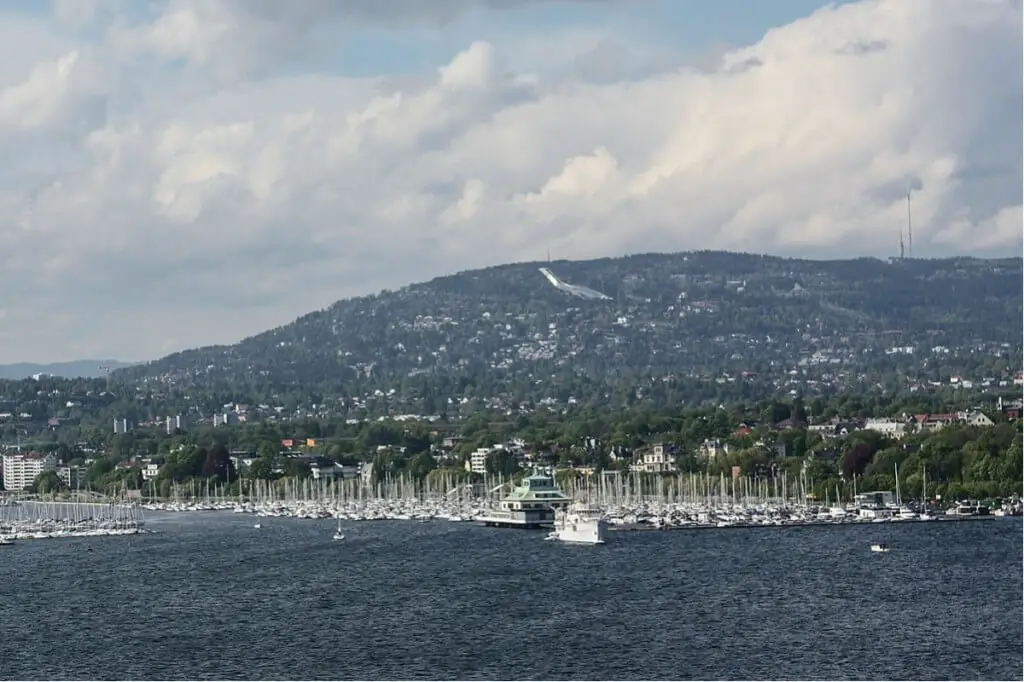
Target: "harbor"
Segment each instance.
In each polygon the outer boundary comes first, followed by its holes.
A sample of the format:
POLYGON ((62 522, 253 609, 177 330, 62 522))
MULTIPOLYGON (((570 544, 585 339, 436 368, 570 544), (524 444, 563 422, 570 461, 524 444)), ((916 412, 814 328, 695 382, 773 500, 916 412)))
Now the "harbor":
POLYGON ((28 501, 0 504, 0 544, 7 546, 21 540, 34 540, 82 537, 129 536, 146 532, 143 506, 135 503, 111 502, 105 503, 65 501, 28 501))
POLYGON ((873 523, 897 523, 989 519, 1022 514, 1021 500, 1001 501, 994 510, 976 500, 941 505, 939 500, 904 500, 896 490, 855 493, 845 501, 837 489, 835 499, 822 502, 808 499, 804 480, 792 484, 784 478, 755 481, 695 475, 653 479, 635 475, 608 476, 597 479, 569 479, 562 488, 551 475, 539 471, 519 479, 487 478, 479 484, 444 479, 420 482, 405 478, 389 479, 370 486, 364 479, 329 480, 287 479, 280 481, 247 481, 240 495, 227 495, 221 487, 176 486, 170 499, 83 501, 6 498, 0 509, 0 539, 12 540, 137 534, 145 531, 145 511, 179 513, 228 512, 264 518, 334 519, 339 522, 402 521, 475 523, 504 528, 555 528, 557 514, 573 503, 585 503, 591 516, 610 532, 727 528, 822 526, 873 523))
POLYGON ((407 478, 388 479, 371 485, 361 479, 322 481, 290 479, 276 482, 251 481, 242 494, 231 497, 216 489, 177 489, 170 500, 149 500, 142 504, 148 510, 166 512, 225 511, 262 517, 329 518, 352 522, 395 520, 474 522, 501 527, 551 526, 556 508, 581 499, 601 512, 601 519, 613 530, 788 526, 824 526, 855 523, 914 522, 1019 516, 1023 508, 1020 499, 1005 500, 991 507, 978 501, 907 500, 897 491, 852 492, 845 500, 839 489, 833 498, 820 502, 809 498, 807 481, 790 481, 784 476, 773 479, 754 480, 696 475, 656 478, 628 474, 569 480, 559 487, 550 475, 539 472, 515 480, 487 476, 482 483, 463 483, 445 478, 421 483, 407 478))

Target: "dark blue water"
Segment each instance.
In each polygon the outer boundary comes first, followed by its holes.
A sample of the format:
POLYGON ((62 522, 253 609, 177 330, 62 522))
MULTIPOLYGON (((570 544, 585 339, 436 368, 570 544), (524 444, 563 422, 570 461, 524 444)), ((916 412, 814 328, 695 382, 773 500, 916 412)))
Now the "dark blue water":
POLYGON ((344 542, 331 542, 332 522, 271 519, 258 531, 248 515, 170 515, 149 521, 156 534, 141 537, 27 541, 0 550, 0 677, 7 679, 624 679, 1022 679, 1022 526, 1018 520, 817 528, 726 529, 611 534, 604 547, 573 547, 542 541, 543 534, 445 523, 379 522, 347 525, 344 542), (890 543, 891 554, 871 554, 870 543, 890 543))

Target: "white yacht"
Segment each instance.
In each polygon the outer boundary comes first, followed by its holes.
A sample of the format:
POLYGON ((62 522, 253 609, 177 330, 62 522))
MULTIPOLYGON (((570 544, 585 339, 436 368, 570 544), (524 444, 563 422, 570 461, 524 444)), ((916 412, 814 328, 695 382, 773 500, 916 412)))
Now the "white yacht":
POLYGON ((602 518, 603 511, 599 508, 582 503, 574 503, 567 508, 557 511, 554 524, 554 529, 545 539, 563 542, 581 544, 605 544, 604 536, 607 525, 602 518))

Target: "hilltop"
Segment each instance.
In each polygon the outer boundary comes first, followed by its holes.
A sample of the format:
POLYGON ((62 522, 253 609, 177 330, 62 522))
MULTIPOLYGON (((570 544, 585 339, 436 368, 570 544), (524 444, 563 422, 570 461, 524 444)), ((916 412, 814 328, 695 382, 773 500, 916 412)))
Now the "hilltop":
POLYGON ((166 387, 199 387, 219 391, 218 395, 295 395, 345 398, 352 406, 386 400, 390 408, 438 412, 468 400, 500 400, 511 404, 543 400, 627 403, 652 395, 679 401, 716 398, 724 391, 743 399, 774 392, 829 392, 854 388, 898 390, 913 382, 948 382, 951 375, 982 375, 998 383, 1018 372, 1022 335, 1022 259, 985 260, 966 258, 888 262, 874 259, 818 261, 718 252, 637 255, 588 261, 514 264, 462 272, 374 295, 345 300, 233 345, 194 349, 114 372, 116 381, 166 387), (571 289, 589 288, 608 295, 606 300, 573 296, 571 289), (544 265, 571 288, 556 288, 537 269, 544 265))

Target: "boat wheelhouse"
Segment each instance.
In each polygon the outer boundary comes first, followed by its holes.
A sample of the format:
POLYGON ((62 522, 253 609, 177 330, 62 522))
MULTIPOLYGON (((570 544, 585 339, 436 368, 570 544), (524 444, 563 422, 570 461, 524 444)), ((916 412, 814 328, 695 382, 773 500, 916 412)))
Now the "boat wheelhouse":
POLYGON ((475 519, 489 526, 535 528, 554 523, 556 510, 567 506, 572 501, 557 486, 551 476, 540 474, 533 474, 523 480, 519 486, 515 487, 509 495, 501 499, 498 508, 489 510, 475 519))

